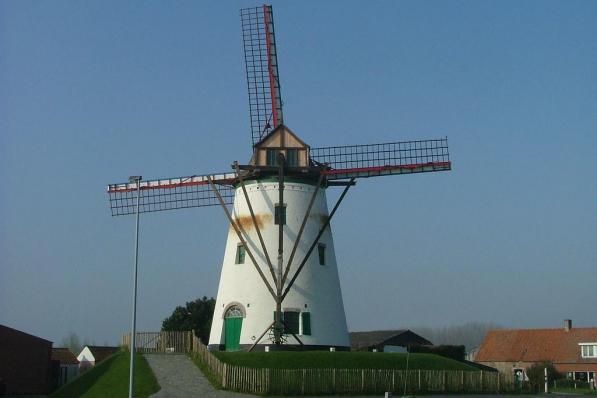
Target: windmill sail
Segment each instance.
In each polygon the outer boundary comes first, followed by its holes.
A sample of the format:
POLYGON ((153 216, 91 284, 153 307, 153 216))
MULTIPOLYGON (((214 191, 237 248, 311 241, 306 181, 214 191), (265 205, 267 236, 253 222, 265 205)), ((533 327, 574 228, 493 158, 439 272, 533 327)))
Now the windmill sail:
POLYGON ((259 7, 240 9, 241 20, 249 101, 249 106, 252 140, 253 144, 257 143, 264 136, 283 122, 282 102, 281 97, 275 36, 274 29, 273 15, 271 6, 265 5, 259 7))
POLYGON ((310 158, 315 164, 326 164, 330 168, 324 172, 328 180, 332 180, 352 178, 361 178, 399 174, 407 174, 451 170, 451 164, 449 157, 447 138, 429 140, 409 141, 375 144, 310 148, 310 158))
POLYGON ((136 214, 137 193, 140 192, 139 203, 139 212, 143 213, 179 209, 219 205, 218 199, 209 182, 211 178, 223 199, 225 204, 232 204, 234 197, 234 189, 232 185, 236 177, 234 173, 193 176, 141 181, 138 188, 136 183, 130 183, 112 184, 107 186, 112 216, 136 214))

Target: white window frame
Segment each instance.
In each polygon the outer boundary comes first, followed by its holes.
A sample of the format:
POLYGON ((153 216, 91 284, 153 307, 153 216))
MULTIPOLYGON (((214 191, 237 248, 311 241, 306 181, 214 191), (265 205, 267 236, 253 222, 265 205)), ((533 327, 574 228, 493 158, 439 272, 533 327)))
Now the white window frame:
POLYGON ((580 343, 577 345, 581 346, 581 357, 584 358, 597 358, 597 342, 588 342, 584 343, 580 343), (582 349, 586 346, 591 346, 593 347, 592 351, 593 351, 592 355, 584 355, 584 350, 582 349))

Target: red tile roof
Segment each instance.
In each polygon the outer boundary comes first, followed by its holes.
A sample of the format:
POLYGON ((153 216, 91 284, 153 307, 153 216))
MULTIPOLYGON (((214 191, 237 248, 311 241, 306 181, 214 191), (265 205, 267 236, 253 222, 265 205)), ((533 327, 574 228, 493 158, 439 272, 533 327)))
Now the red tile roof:
POLYGON ((78 364, 79 362, 76 357, 69 348, 52 348, 52 355, 51 360, 58 360, 62 364, 78 364))
POLYGON ((529 362, 550 361, 554 363, 597 363, 597 358, 581 358, 581 351, 579 343, 597 342, 597 328, 573 328, 567 331, 562 328, 556 329, 516 329, 492 330, 487 333, 475 359, 476 362, 529 362))

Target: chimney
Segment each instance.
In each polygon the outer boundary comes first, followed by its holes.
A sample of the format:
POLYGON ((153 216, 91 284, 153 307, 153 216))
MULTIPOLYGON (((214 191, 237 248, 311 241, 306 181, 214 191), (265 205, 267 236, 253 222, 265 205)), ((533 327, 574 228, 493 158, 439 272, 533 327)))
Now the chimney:
POLYGON ((564 329, 567 333, 572 327, 572 320, 568 319, 565 319, 564 322, 564 329))

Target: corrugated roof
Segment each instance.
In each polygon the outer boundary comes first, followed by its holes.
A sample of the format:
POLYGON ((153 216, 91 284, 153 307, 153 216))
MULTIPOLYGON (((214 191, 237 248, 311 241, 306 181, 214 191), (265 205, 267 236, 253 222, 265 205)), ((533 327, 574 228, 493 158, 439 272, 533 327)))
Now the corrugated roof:
POLYGON ((493 330, 487 333, 475 359, 478 362, 511 362, 522 361, 529 362, 550 361, 554 363, 597 363, 597 358, 581 358, 581 350, 578 343, 597 342, 597 328, 573 328, 568 331, 562 328, 556 329, 515 329, 493 330))
POLYGON ((400 329, 398 330, 383 330, 373 331, 351 332, 349 334, 350 342, 352 348, 357 349, 374 346, 393 345, 388 343, 392 340, 399 345, 403 343, 408 344, 431 345, 429 341, 407 329, 400 329))
POLYGON ((69 348, 52 348, 52 354, 51 359, 59 361, 62 364, 78 364, 79 362, 76 357, 69 348))

